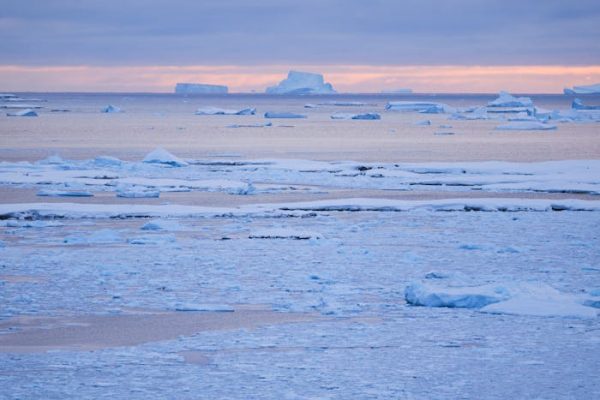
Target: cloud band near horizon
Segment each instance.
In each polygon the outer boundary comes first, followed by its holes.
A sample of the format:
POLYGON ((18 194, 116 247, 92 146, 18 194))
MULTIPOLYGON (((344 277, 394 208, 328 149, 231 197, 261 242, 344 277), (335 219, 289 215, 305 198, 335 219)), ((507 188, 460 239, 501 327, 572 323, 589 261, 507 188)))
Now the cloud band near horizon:
MULTIPOLYGON (((360 65, 306 65, 292 68, 298 70, 323 73, 326 81, 331 82, 339 92, 371 93, 404 88, 409 88, 416 92, 443 93, 453 92, 488 93, 507 90, 519 93, 561 93, 563 88, 600 82, 600 65, 578 66, 527 65, 523 66, 382 66, 360 65)), ((289 67, 281 65, 253 66, 234 66, 230 65, 214 66, 34 66, 0 65, 0 91, 33 92, 172 92, 177 82, 189 82, 227 85, 231 92, 263 92, 266 87, 277 83, 285 78, 289 67)))

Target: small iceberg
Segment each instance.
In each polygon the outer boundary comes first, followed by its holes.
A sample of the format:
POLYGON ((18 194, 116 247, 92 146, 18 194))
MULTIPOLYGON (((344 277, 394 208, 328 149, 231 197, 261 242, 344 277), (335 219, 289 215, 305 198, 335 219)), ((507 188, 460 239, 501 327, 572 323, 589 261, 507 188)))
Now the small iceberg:
POLYGON ((407 303, 415 306, 436 307, 461 308, 481 308, 507 299, 510 297, 508 292, 504 288, 492 285, 472 287, 454 287, 442 288, 428 284, 418 283, 412 283, 405 288, 405 299, 407 303))
POLYGON ((365 113, 359 114, 341 113, 338 113, 331 115, 330 119, 341 119, 364 120, 377 120, 381 119, 381 118, 380 114, 376 113, 365 113))
POLYGON ((336 93, 331 84, 325 82, 322 74, 294 71, 289 71, 287 78, 283 80, 277 85, 266 88, 266 94, 286 94, 290 95, 325 94, 332 94, 336 93))
POLYGON ((144 187, 129 187, 127 188, 121 188, 116 191, 116 196, 120 198, 160 198, 160 191, 155 189, 151 189, 144 187))
POLYGON ((206 107, 200 108, 195 112, 195 115, 254 115, 256 112, 256 108, 245 108, 237 110, 235 109, 226 109, 214 107, 206 107))
POLYGON ((417 101, 396 101, 394 102, 388 102, 385 107, 386 110, 391 111, 413 112, 428 113, 454 113, 456 110, 452 107, 446 104, 433 102, 417 101))
POLYGON ((414 123, 415 126, 430 126, 432 124, 431 120, 421 120, 414 123))
POLYGON ((100 110, 103 113, 118 113, 122 112, 121 108, 111 105, 109 105, 100 110))
POLYGON ((161 164, 169 165, 175 167, 183 167, 188 165, 187 162, 175 156, 164 149, 158 148, 146 155, 142 162, 146 163, 150 163, 161 164))
POLYGON ((505 91, 501 91, 498 98, 488 103, 488 107, 506 107, 510 108, 519 107, 532 107, 533 103, 531 99, 527 97, 521 97, 517 98, 505 91))
POLYGON ((184 312, 235 312, 234 308, 230 306, 221 304, 203 304, 181 303, 176 303, 173 307, 174 311, 184 312))
POLYGON ((264 114, 264 118, 273 119, 298 119, 307 118, 307 116, 302 114, 298 114, 289 112, 267 112, 264 114))
POLYGON ((572 88, 565 88, 564 90, 564 94, 570 95, 577 94, 596 94, 600 93, 600 83, 591 85, 583 86, 575 86, 571 89, 572 88))
POLYGON ((20 111, 6 114, 7 116, 16 117, 36 117, 39 115, 32 109, 25 109, 20 111))
POLYGON ((221 85, 204 84, 198 83, 177 83, 175 87, 175 93, 178 94, 228 94, 228 87, 221 85))
POLYGON ((572 105, 572 109, 579 110, 600 110, 600 105, 596 105, 592 106, 583 104, 583 101, 577 98, 573 100, 572 105))
POLYGON ((556 130, 558 126, 554 125, 536 121, 516 121, 514 122, 509 122, 508 124, 500 125, 495 128, 496 130, 513 131, 539 131, 556 130))

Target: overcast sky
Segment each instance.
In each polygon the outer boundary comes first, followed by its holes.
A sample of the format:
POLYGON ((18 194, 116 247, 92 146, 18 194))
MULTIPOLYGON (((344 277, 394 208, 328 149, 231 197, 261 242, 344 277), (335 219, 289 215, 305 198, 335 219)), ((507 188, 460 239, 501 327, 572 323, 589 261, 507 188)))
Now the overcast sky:
POLYGON ((155 0, 151 1, 133 0, 0 0, 0 64, 26 66, 180 66, 343 65, 432 66, 459 65, 474 66, 546 65, 581 66, 600 65, 600 1, 596 0, 335 0, 308 0, 296 1, 274 0, 155 0))

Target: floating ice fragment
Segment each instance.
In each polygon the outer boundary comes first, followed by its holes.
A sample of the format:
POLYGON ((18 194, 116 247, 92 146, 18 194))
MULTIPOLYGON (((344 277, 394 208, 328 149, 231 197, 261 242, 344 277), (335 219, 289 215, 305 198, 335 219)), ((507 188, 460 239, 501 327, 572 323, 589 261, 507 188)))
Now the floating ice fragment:
POLYGON ((187 166, 188 163, 170 153, 164 149, 158 148, 146 155, 142 162, 149 163, 166 164, 175 167, 180 167, 187 166))
POLYGON ((296 119, 307 118, 307 116, 305 115, 288 112, 266 112, 264 115, 265 118, 274 119, 274 118, 281 119, 287 118, 288 119, 296 119))
POLYGON ((173 308, 175 311, 186 312, 235 312, 234 308, 230 306, 221 304, 204 304, 182 303, 176 303, 173 308))
POLYGON ((398 101, 394 102, 388 102, 385 107, 386 110, 391 111, 419 112, 424 113, 452 113, 456 111, 453 107, 448 106, 447 104, 431 102, 421 101, 398 101))
POLYGON ((145 187, 140 187, 132 186, 134 187, 129 187, 118 189, 115 196, 122 198, 159 198, 160 194, 160 191, 155 189, 149 189, 145 187))
POLYGON ((507 124, 497 126, 495 129, 498 130, 506 130, 511 131, 515 130, 524 131, 529 131, 533 130, 537 131, 542 130, 542 131, 551 130, 556 130, 558 126, 554 125, 540 122, 536 121, 519 121, 517 122, 511 122, 507 124))
POLYGON ((67 244, 98 244, 115 243, 122 242, 120 235, 116 232, 112 230, 108 229, 100 229, 102 230, 95 231, 90 234, 86 235, 76 236, 70 236, 65 238, 63 242, 67 244))
POLYGON ((203 107, 205 108, 200 108, 194 113, 197 115, 254 115, 256 112, 256 108, 249 108, 251 107, 240 109, 226 109, 214 107, 203 107))
POLYGON ((29 108, 23 110, 11 113, 7 113, 6 115, 8 116, 19 117, 37 117, 38 115, 35 111, 29 108))
POLYGON ((289 71, 287 78, 281 81, 278 85, 266 88, 266 93, 271 94, 290 94, 294 95, 313 94, 329 94, 336 93, 331 84, 324 82, 323 75, 319 74, 296 71, 289 71))
POLYGON ((464 308, 481 308, 490 304, 496 303, 506 299, 510 296, 502 287, 491 285, 472 287, 456 287, 442 288, 428 284, 416 283, 412 283, 405 288, 405 298, 407 303, 418 306, 435 307, 464 308))
POLYGON ((381 118, 380 114, 376 113, 350 114, 352 113, 336 113, 330 116, 331 119, 341 119, 364 120, 377 120, 381 119, 381 118))
POLYGON ((532 107, 533 103, 530 98, 526 97, 521 97, 517 98, 505 91, 501 91, 498 98, 488 103, 488 107, 532 107))
POLYGON ((600 110, 600 105, 592 106, 583 104, 582 100, 578 99, 574 99, 572 103, 572 109, 581 110, 600 110))
POLYGON ((160 231, 178 231, 182 229, 178 222, 173 220, 160 219, 156 219, 146 223, 140 228, 141 230, 160 231))
POLYGON ((421 120, 416 122, 415 121, 414 125, 419 126, 430 126, 432 124, 431 120, 421 120))
POLYGON ((118 113, 122 112, 121 108, 112 105, 108 105, 101 110, 102 113, 118 113))
POLYGON ((37 196, 48 197, 94 197, 93 193, 86 191, 76 191, 56 190, 40 190, 37 194, 37 196))
POLYGON ((317 239, 321 239, 324 237, 320 234, 315 232, 301 231, 290 230, 288 229, 272 228, 274 229, 270 229, 258 230, 250 234, 249 237, 251 239, 291 239, 300 240, 317 239))
POLYGON ((226 127, 231 128, 254 128, 271 127, 273 123, 269 122, 263 122, 265 123, 261 123, 241 124, 235 124, 229 125, 226 127))

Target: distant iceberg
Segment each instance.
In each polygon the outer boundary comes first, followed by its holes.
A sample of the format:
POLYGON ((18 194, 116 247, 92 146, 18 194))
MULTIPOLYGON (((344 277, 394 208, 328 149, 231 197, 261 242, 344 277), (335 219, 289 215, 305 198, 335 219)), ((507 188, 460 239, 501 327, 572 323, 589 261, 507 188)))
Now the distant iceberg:
POLYGON ((228 87, 221 85, 204 84, 192 83, 177 83, 175 87, 175 93, 178 94, 228 94, 228 87))
POLYGON ((214 107, 203 107, 205 108, 200 108, 196 111, 195 115, 254 115, 256 112, 256 108, 247 108, 236 110, 238 109, 225 109, 214 107))
POLYGON ((317 94, 332 94, 336 92, 330 83, 325 83, 324 80, 323 75, 319 74, 295 71, 290 71, 287 78, 282 81, 277 85, 267 88, 265 92, 269 94, 290 94, 294 95, 317 94))
POLYGON ((575 86, 571 89, 572 88, 565 88, 564 90, 564 94, 570 95, 575 94, 599 94, 600 92, 600 83, 591 85, 583 86, 575 86))
POLYGON ((532 107, 533 103, 531 99, 527 97, 522 97, 518 98, 513 96, 507 92, 501 91, 498 98, 488 103, 488 107, 532 107))
POLYGON ((411 94, 413 93, 412 89, 406 88, 400 88, 402 89, 389 90, 385 90, 380 93, 384 94, 411 94))
POLYGON ((600 105, 598 105, 592 106, 583 104, 583 101, 579 99, 574 99, 572 103, 572 109, 581 110, 600 110, 600 105))
POLYGON ((388 102, 384 109, 392 111, 418 112, 423 113, 454 113, 456 110, 452 107, 446 104, 433 102, 419 101, 398 101, 394 102, 388 102))
POLYGON ((280 119, 278 118, 285 119, 298 119, 307 118, 307 116, 302 114, 298 114, 289 112, 267 112, 264 114, 264 118, 274 119, 275 118, 280 119))
POLYGON ((26 109, 20 111, 11 113, 7 113, 7 116, 26 117, 37 117, 38 115, 34 110, 30 109, 26 109))
POLYGON ((112 105, 108 105, 101 110, 102 113, 119 113, 123 111, 118 107, 112 105))

